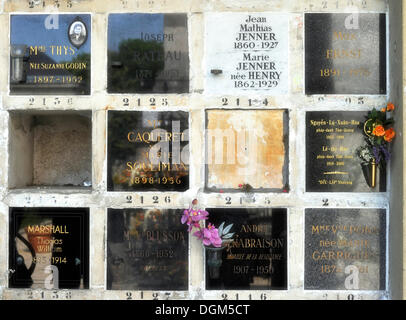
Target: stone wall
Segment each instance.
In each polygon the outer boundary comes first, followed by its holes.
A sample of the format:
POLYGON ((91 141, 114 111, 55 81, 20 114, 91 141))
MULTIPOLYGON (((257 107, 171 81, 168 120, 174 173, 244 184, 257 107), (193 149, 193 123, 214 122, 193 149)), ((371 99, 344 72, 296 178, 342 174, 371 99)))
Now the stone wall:
MULTIPOLYGON (((403 247, 403 154, 401 121, 397 124, 398 138, 387 193, 305 193, 306 175, 304 161, 306 157, 305 116, 307 111, 369 111, 372 107, 379 108, 391 99, 398 107, 397 117, 403 119, 401 82, 402 32, 401 1, 311 0, 302 1, 190 0, 114 0, 108 1, 86 0, 33 1, 17 0, 12 1, 2 0, 0 4, 0 23, 3 27, 0 39, 0 65, 3 71, 0 78, 0 299, 55 299, 53 291, 8 289, 9 207, 90 207, 90 288, 86 290, 61 291, 57 299, 127 299, 128 291, 106 291, 106 268, 107 208, 157 207, 169 209, 188 207, 195 197, 203 207, 212 208, 265 207, 288 208, 288 290, 222 291, 205 291, 205 278, 204 251, 199 240, 189 237, 189 291, 170 292, 169 299, 264 299, 398 299, 402 298, 405 285, 403 247), (389 29, 389 95, 362 95, 363 105, 358 104, 359 95, 304 95, 304 15, 308 12, 388 12, 389 29), (241 203, 240 199, 245 195, 240 192, 211 193, 205 191, 206 166, 204 162, 206 117, 207 109, 240 110, 264 109, 263 100, 268 99, 266 108, 278 113, 288 110, 288 170, 289 192, 260 192, 255 194, 256 203, 241 203), (304 268, 305 208, 322 208, 328 203, 328 208, 382 208, 387 210, 388 219, 387 240, 387 261, 388 269, 386 291, 332 291, 304 289, 304 268), (289 89, 287 95, 248 94, 222 94, 210 95, 205 92, 207 77, 205 49, 205 15, 216 12, 272 12, 288 14, 289 24, 289 89), (9 51, 10 13, 90 13, 92 20, 91 63, 91 96, 45 96, 14 96, 9 94, 9 51), (107 114, 108 110, 169 111, 188 111, 190 115, 190 189, 183 193, 171 192, 117 193, 107 192, 107 114), (189 94, 107 94, 107 36, 108 14, 119 12, 168 13, 186 13, 188 18, 190 77, 189 94), (52 116, 51 122, 64 122, 70 132, 76 131, 75 138, 60 141, 67 135, 64 130, 46 133, 57 143, 81 144, 76 154, 71 148, 64 160, 59 154, 51 155, 52 160, 61 164, 63 169, 55 168, 55 176, 50 177, 46 161, 51 159, 42 152, 53 152, 37 145, 38 152, 31 150, 37 144, 28 142, 37 139, 39 144, 44 142, 40 131, 46 131, 46 127, 31 124, 34 115, 41 115, 46 110, 42 120, 52 116), (88 179, 91 172, 91 188, 79 185, 88 179), (69 114, 69 120, 54 115, 62 111, 69 114), (155 99, 155 105, 151 106, 151 99, 155 99)), ((135 291, 130 293, 133 299, 166 299, 165 292, 135 291)), ((220 111, 213 119, 222 119, 224 111, 220 111)), ((277 187, 281 187, 282 177, 277 177, 277 187)), ((260 176, 253 183, 262 181, 260 176)), ((219 179, 225 174, 219 171, 219 179)))

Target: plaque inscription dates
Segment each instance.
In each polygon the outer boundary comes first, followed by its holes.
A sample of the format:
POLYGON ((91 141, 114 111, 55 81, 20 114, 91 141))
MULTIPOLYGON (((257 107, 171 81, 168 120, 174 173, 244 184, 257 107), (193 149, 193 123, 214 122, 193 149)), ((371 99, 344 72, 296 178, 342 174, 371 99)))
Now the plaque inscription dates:
POLYGON ((386 276, 386 209, 306 209, 305 216, 305 289, 310 290, 385 290, 386 276))
POLYGON ((247 110, 224 110, 212 109, 206 111, 206 190, 214 192, 225 191, 229 192, 238 191, 241 185, 249 185, 256 192, 288 192, 288 186, 288 110, 261 110, 257 109, 247 110))
POLYGON ((189 93, 189 60, 187 14, 162 14, 126 13, 124 14, 110 14, 108 25, 108 93, 189 93))
POLYGON ((189 186, 189 154, 188 113, 179 111, 171 112, 108 111, 108 191, 186 191, 189 186))
POLYGON ((233 239, 221 248, 206 248, 206 289, 213 290, 282 290, 287 289, 287 209, 281 208, 247 208, 227 209, 214 208, 206 210, 210 213, 210 222, 218 227, 224 220, 226 225, 233 224, 231 232, 235 232, 233 239))
POLYGON ((9 288, 58 289, 89 289, 89 210, 85 208, 10 208, 9 255, 10 276, 9 283, 9 288))
POLYGON ((11 28, 10 42, 11 46, 10 59, 10 94, 17 95, 90 95, 91 31, 91 16, 87 14, 46 14, 24 15, 13 14, 10 18, 11 28))
POLYGON ((386 94, 386 15, 377 13, 306 13, 305 18, 305 94, 386 94))
POLYGON ((107 289, 112 290, 188 290, 188 232, 180 222, 183 210, 149 209, 108 209, 107 270, 107 289))
POLYGON ((384 192, 386 189, 386 174, 385 170, 377 169, 377 188, 370 188, 368 184, 370 177, 370 169, 368 165, 362 165, 360 160, 356 152, 357 149, 364 144, 364 137, 360 125, 365 119, 365 113, 354 111, 339 111, 335 112, 325 111, 306 112, 306 192, 384 192))
POLYGON ((211 13, 207 15, 205 25, 206 31, 205 60, 205 87, 208 93, 217 94, 238 94, 251 92, 257 94, 261 93, 275 95, 288 93, 288 55, 289 20, 288 15, 276 13, 225 13, 211 13))

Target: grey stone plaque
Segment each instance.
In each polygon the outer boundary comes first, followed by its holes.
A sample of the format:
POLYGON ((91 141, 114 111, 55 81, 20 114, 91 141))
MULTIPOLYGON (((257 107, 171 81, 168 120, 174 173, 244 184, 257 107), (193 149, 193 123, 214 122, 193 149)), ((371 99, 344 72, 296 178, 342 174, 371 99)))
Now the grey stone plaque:
POLYGON ((188 290, 188 234, 187 229, 180 221, 183 210, 149 209, 108 209, 107 262, 107 289, 118 290, 188 290))
POLYGON ((305 290, 385 290, 386 274, 386 209, 306 209, 305 216, 305 290))
POLYGON ((377 13, 307 13, 305 17, 305 94, 386 94, 386 15, 377 13))

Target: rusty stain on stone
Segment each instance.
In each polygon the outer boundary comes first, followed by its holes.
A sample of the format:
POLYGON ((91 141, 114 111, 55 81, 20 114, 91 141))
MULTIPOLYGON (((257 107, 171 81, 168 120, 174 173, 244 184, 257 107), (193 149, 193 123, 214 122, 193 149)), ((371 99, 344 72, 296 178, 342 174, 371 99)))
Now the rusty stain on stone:
POLYGON ((207 114, 208 139, 212 141, 207 141, 208 155, 207 187, 238 189, 238 184, 249 184, 254 188, 283 188, 283 172, 285 160, 285 146, 283 137, 284 125, 284 110, 209 110, 207 114), (221 157, 222 152, 222 164, 217 162, 215 157, 221 157), (228 135, 228 140, 220 135, 228 135), (228 155, 230 151, 234 156, 228 155), (216 132, 216 128, 222 130, 216 132))

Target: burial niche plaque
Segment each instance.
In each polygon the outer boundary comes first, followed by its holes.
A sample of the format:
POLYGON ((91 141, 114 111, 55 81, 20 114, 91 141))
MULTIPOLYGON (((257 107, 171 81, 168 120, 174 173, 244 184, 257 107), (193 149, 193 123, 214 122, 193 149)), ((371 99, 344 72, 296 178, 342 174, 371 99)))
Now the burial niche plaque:
POLYGON ((305 289, 310 290, 385 290, 386 276, 386 209, 306 209, 305 216, 305 289))
POLYGON ((189 93, 189 59, 188 38, 187 15, 170 13, 164 14, 129 13, 123 14, 110 14, 108 25, 108 93, 189 93))
POLYGON ((91 31, 91 16, 87 14, 50 14, 20 15, 16 14, 10 16, 11 30, 10 42, 11 46, 10 59, 10 93, 16 95, 90 95, 91 31))
POLYGON ((216 248, 206 248, 206 289, 211 290, 283 290, 287 288, 287 210, 283 208, 247 208, 227 209, 214 208, 206 210, 210 213, 210 222, 217 227, 225 220, 225 225, 233 224, 230 232, 235 232, 232 241, 227 243, 222 249, 216 248))
POLYGON ((248 93, 277 95, 287 94, 289 85, 288 78, 288 55, 289 22, 288 15, 276 13, 211 13, 207 15, 205 25, 206 31, 205 40, 205 87, 208 93, 215 94, 235 94, 248 93))
POLYGON ((305 18, 305 94, 386 94, 386 15, 378 13, 306 13, 305 18))
POLYGON ((89 210, 85 208, 10 208, 9 266, 12 271, 9 281, 9 288, 56 289, 87 289, 89 285, 89 210))
POLYGON ((186 191, 189 186, 189 156, 188 113, 179 111, 170 112, 108 111, 108 191, 186 191))
POLYGON ((108 209, 107 268, 107 289, 112 290, 188 290, 188 234, 180 220, 183 210, 151 209, 108 209))
POLYGON ((364 144, 364 137, 360 125, 365 119, 365 113, 354 111, 339 111, 335 112, 325 111, 306 112, 306 192, 384 192, 386 189, 386 174, 385 170, 377 169, 377 188, 370 188, 368 183, 370 180, 370 169, 368 165, 362 165, 357 153, 357 149, 364 144))
POLYGON ((206 189, 213 192, 226 191, 232 192, 238 190, 240 185, 246 185, 257 192, 287 192, 288 186, 288 110, 225 110, 211 109, 206 112, 206 189))

